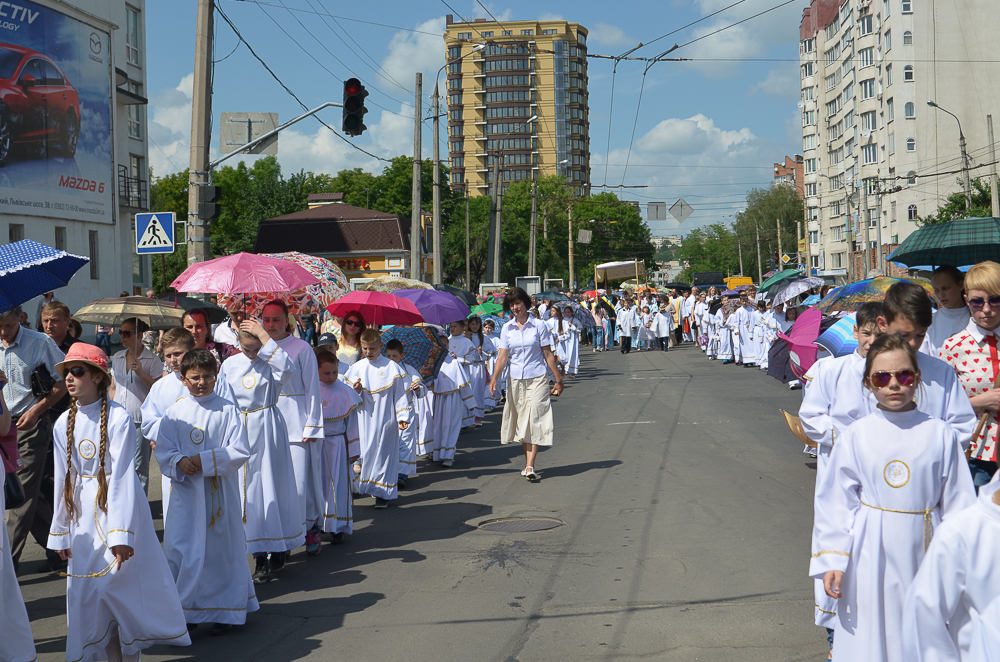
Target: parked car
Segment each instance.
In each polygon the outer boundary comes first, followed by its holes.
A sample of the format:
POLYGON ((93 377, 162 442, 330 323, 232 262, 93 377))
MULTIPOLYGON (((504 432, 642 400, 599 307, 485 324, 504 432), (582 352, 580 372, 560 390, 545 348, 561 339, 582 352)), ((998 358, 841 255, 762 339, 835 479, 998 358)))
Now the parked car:
MULTIPOLYGON (((47 148, 58 146, 63 157, 72 158, 75 154, 80 133, 80 109, 79 94, 55 63, 47 56, 33 50, 14 45, 0 43, 0 167, 10 162, 15 144, 36 144, 47 148)), ((46 148, 46 157, 51 153, 46 148)))

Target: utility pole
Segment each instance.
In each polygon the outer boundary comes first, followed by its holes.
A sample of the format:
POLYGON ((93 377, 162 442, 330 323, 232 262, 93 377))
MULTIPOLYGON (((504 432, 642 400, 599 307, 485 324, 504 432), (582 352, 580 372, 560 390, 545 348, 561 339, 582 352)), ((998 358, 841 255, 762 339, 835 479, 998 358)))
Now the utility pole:
POLYGON ((528 277, 536 276, 536 242, 537 220, 537 178, 533 178, 532 185, 532 205, 530 221, 529 252, 528 277))
POLYGON ((759 226, 755 220, 755 225, 757 245, 758 273, 758 285, 763 282, 763 275, 761 257, 760 243, 759 226))
POLYGON ((413 172, 411 218, 411 258, 410 279, 421 280, 422 263, 421 246, 421 213, 422 191, 421 171, 422 159, 421 153, 422 85, 422 73, 418 72, 415 75, 414 148, 413 153, 413 172))
POLYGON ((492 282, 496 283, 500 282, 501 264, 500 266, 501 254, 501 246, 502 210, 502 197, 498 199, 496 219, 496 228, 495 247, 493 267, 492 282))
POLYGON ((742 256, 742 248, 741 243, 737 240, 738 245, 738 249, 740 269, 740 276, 744 275, 743 261, 742 256))
POLYGON ((471 290, 471 274, 470 251, 470 206, 468 194, 468 184, 466 181, 465 186, 465 254, 466 276, 466 288, 471 290))
POLYGON ((434 162, 433 175, 433 275, 432 282, 439 285, 442 281, 441 207, 440 160, 439 122, 440 116, 440 100, 437 81, 436 80, 433 99, 433 158, 434 162))
POLYGON ((870 225, 868 201, 868 181, 863 179, 862 182, 862 194, 863 210, 861 214, 861 219, 864 224, 863 228, 864 248, 863 254, 864 264, 864 268, 861 274, 862 280, 867 279, 867 275, 872 268, 871 259, 870 225))
POLYGON ((991 151, 991 159, 992 164, 991 169, 990 185, 991 191, 992 209, 991 213, 993 217, 1000 217, 1000 196, 998 196, 998 181, 997 177, 996 152, 993 129, 992 115, 987 115, 987 123, 988 135, 991 151))
POLYGON ((776 220, 777 235, 778 255, 778 263, 777 267, 779 271, 781 271, 784 263, 782 261, 783 255, 781 235, 780 218, 776 220))
MULTIPOLYGON (((573 237, 572 214, 572 203, 568 207, 568 268, 569 272, 568 276, 568 288, 571 292, 575 289, 574 284, 574 252, 573 237)), ((638 278, 637 276, 637 289, 638 287, 638 278)))
POLYGON ((198 0, 192 104, 192 121, 189 178, 189 194, 186 233, 189 265, 211 259, 210 240, 210 221, 199 219, 198 214, 201 189, 208 184, 208 168, 211 137, 212 99, 211 78, 211 57, 214 26, 214 0, 198 0))
POLYGON ((851 191, 847 193, 845 185, 847 213, 847 221, 846 225, 847 231, 847 270, 848 282, 853 282, 853 251, 854 253, 852 226, 851 207, 851 202, 853 195, 853 180, 851 180, 851 191))
POLYGON ((502 149, 491 154, 494 160, 493 167, 493 185, 491 191, 491 203, 488 229, 486 277, 492 279, 493 283, 499 279, 495 275, 498 271, 498 267, 494 264, 496 252, 495 246, 499 241, 498 225, 499 219, 498 207, 500 179, 500 160, 502 156, 502 149))
MULTIPOLYGON (((543 238, 547 241, 548 237, 547 214, 547 209, 543 209, 543 238)), ((542 285, 544 290, 544 281, 549 279, 549 272, 547 268, 544 272, 542 285)))
POLYGON ((963 180, 967 214, 971 213, 972 205, 972 197, 970 177, 969 173, 970 161, 967 151, 967 145, 965 136, 961 130, 961 126, 959 123, 960 135, 960 147, 963 163, 963 180))
POLYGON ((876 242, 877 246, 876 261, 876 268, 879 269, 883 276, 888 275, 886 270, 885 261, 885 256, 883 252, 882 236, 881 232, 882 226, 882 205, 883 195, 880 188, 876 194, 876 209, 875 213, 876 221, 876 242))

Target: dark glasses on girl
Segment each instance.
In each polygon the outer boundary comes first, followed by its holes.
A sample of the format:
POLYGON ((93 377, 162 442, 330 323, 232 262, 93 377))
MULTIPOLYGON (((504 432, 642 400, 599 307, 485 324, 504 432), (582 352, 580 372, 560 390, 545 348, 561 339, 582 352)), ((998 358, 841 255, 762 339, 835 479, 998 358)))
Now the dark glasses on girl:
POLYGON ((125 330, 119 330, 119 336, 123 338, 132 336, 134 332, 133 331, 125 330))
POLYGON ((1000 296, 990 296, 986 299, 978 297, 968 299, 969 306, 972 310, 981 311, 985 303, 989 303, 991 309, 997 310, 996 309, 1000 308, 1000 296))
POLYGON ((898 371, 881 371, 870 374, 870 380, 873 386, 877 388, 884 388, 890 385, 893 375, 900 385, 904 387, 912 386, 915 382, 916 378, 916 374, 914 370, 907 369, 898 371))
POLYGON ((74 366, 67 369, 68 373, 77 378, 81 378, 88 372, 86 367, 80 366, 74 366))
POLYGON ((361 326, 361 322, 354 320, 346 320, 344 325, 355 326, 361 326))

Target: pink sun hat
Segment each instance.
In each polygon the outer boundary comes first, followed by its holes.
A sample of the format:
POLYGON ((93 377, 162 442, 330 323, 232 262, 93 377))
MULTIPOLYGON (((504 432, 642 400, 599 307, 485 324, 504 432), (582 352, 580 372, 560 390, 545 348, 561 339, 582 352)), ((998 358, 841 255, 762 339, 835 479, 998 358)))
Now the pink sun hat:
POLYGON ((56 372, 64 378, 68 364, 75 362, 85 363, 98 369, 110 380, 112 379, 109 369, 108 360, 107 356, 103 350, 95 346, 81 342, 72 344, 63 361, 55 365, 56 372))

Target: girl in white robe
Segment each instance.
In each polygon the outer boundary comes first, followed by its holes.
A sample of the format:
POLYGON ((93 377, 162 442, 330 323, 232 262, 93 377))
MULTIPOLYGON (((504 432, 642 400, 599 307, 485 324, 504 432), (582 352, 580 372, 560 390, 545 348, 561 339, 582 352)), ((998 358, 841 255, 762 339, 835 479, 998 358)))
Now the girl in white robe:
MULTIPOLYGON (((303 545, 305 541, 304 515, 297 491, 286 425, 277 405, 282 387, 295 369, 286 352, 260 328, 255 334, 241 333, 240 340, 242 352, 233 355, 223 363, 218 377, 219 389, 226 388, 225 396, 236 404, 248 434, 250 457, 240 470, 239 479, 248 552, 256 557, 255 582, 269 581, 270 570, 265 556, 271 553, 273 570, 283 567, 285 553, 303 545)), ((257 328, 259 323, 247 322, 257 328)))
POLYGON ((639 346, 639 350, 652 349, 652 345, 655 340, 655 335, 652 329, 653 316, 650 312, 648 307, 645 307, 640 316, 640 321, 638 333, 639 346))
POLYGON ((913 401, 919 381, 916 355, 901 337, 889 333, 876 340, 869 349, 865 371, 866 385, 879 401, 878 410, 849 426, 833 447, 829 468, 835 487, 828 502, 816 512, 815 552, 810 564, 810 576, 823 578, 828 595, 837 599, 833 659, 903 662, 902 643, 903 601, 938 522, 971 505, 976 500, 971 478, 952 429, 945 423, 920 412, 913 401))
POLYGON ((321 385, 320 390, 323 407, 324 429, 322 480, 324 495, 322 530, 332 534, 334 542, 341 542, 346 534, 353 534, 353 511, 351 489, 351 466, 360 455, 360 436, 358 422, 358 411, 361 406, 361 398, 345 381, 338 379, 339 365, 334 354, 327 352, 316 352, 321 385))
POLYGON ((468 374, 458 360, 449 355, 442 365, 437 376, 431 384, 433 412, 432 420, 433 436, 433 461, 441 462, 444 467, 452 466, 457 448, 457 440, 464 421, 472 416, 474 398, 468 374))
POLYGON ((734 315, 737 319, 737 330, 739 334, 740 361, 745 367, 752 365, 756 362, 756 358, 755 347, 753 339, 753 320, 752 311, 749 305, 744 302, 744 306, 739 309, 734 315))
POLYGON ((567 369, 566 356, 566 343, 568 330, 568 326, 563 318, 561 310, 557 306, 553 305, 549 312, 550 316, 546 321, 553 339, 553 350, 558 360, 564 375, 567 369))
POLYGON ((47 547, 58 552, 61 558, 68 559, 66 599, 68 633, 66 644, 66 660, 139 659, 139 651, 157 644, 190 645, 190 640, 178 593, 155 531, 147 502, 134 469, 136 427, 124 407, 109 400, 106 387, 110 384, 105 354, 96 347, 77 342, 56 369, 65 379, 72 398, 70 408, 59 417, 54 428, 55 475, 57 482, 54 512, 47 547), (79 375, 72 373, 82 367, 79 375))
POLYGON ((487 385, 489 381, 486 362, 487 358, 484 351, 485 336, 482 330, 482 321, 477 317, 471 317, 466 322, 465 336, 469 339, 473 349, 467 356, 468 360, 467 367, 474 396, 475 408, 474 414, 476 427, 481 426, 486 410, 487 385))
MULTIPOLYGON (((458 361, 471 385, 471 373, 472 364, 476 359, 477 352, 470 339, 465 336, 466 326, 465 320, 452 322, 450 326, 451 334, 448 340, 449 350, 453 358, 458 361)), ((475 425, 476 419, 476 413, 475 403, 473 403, 469 415, 463 419, 463 427, 471 427, 475 425)))
POLYGON ((661 306, 654 317, 653 330, 660 348, 667 351, 669 343, 669 338, 673 332, 674 326, 673 316, 667 306, 661 306))
MULTIPOLYGON (((215 622, 220 633, 227 625, 240 625, 246 622, 246 614, 259 608, 250 571, 246 563, 233 561, 246 558, 247 550, 243 525, 238 473, 249 457, 247 434, 236 406, 212 391, 213 381, 204 395, 193 394, 170 407, 159 423, 155 455, 162 472, 171 477, 170 516, 164 522, 164 552, 173 575, 188 624, 215 622), (200 461, 200 470, 193 474, 186 473, 194 457, 200 461)), ((187 361, 189 378, 199 368, 216 372, 215 358, 205 350, 192 350, 187 361)))
POLYGON ((578 374, 579 364, 580 337, 581 331, 580 327, 574 322, 571 308, 566 308, 564 316, 564 321, 568 328, 565 350, 566 356, 566 366, 567 374, 575 375, 578 374))
POLYGON ((418 371, 412 366, 400 361, 399 365, 406 371, 406 387, 408 400, 412 411, 412 423, 405 430, 400 430, 400 468, 398 487, 406 487, 406 477, 417 476, 417 453, 419 442, 423 432, 424 426, 428 423, 424 405, 427 389, 418 371))
MULTIPOLYGON (((492 376, 498 353, 496 342, 499 338, 498 334, 494 336, 488 333, 484 333, 482 350, 486 360, 485 367, 487 375, 492 376)), ((490 394, 488 387, 485 394, 485 411, 488 412, 493 410, 498 405, 499 395, 490 394)), ((485 327, 492 324, 489 320, 484 326, 484 331, 488 331, 485 327)))

